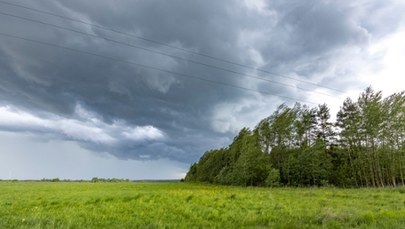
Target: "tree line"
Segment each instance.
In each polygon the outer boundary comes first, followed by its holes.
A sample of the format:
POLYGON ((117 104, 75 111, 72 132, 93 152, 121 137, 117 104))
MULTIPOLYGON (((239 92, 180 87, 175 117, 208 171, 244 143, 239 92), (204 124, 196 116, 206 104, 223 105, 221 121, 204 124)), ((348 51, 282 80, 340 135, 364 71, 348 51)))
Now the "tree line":
POLYGON ((330 110, 325 103, 312 108, 298 103, 291 107, 281 104, 273 114, 259 122, 255 129, 243 128, 228 147, 208 151, 201 157, 199 161, 191 166, 184 180, 230 185, 255 186, 316 186, 331 185, 345 187, 373 187, 396 186, 405 184, 405 92, 395 93, 383 99, 381 91, 376 92, 369 86, 365 91, 360 94, 356 102, 347 97, 337 114, 335 123, 331 121, 330 110))

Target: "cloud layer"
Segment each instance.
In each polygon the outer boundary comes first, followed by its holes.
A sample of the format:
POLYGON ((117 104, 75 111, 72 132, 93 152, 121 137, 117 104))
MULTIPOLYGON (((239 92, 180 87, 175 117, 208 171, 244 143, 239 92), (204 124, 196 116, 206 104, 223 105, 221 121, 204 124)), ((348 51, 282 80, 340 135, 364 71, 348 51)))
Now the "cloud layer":
POLYGON ((94 0, 86 1, 73 0, 69 1, 12 1, 14 3, 100 25, 155 41, 151 42, 100 29, 98 26, 80 23, 1 3, 0 16, 0 32, 65 47, 61 48, 0 35, 0 130, 12 132, 28 132, 48 138, 77 142, 81 147, 94 152, 106 152, 121 159, 152 160, 163 158, 190 163, 196 160, 206 150, 227 145, 242 126, 253 126, 261 119, 272 113, 274 108, 283 102, 291 104, 295 101, 341 103, 343 97, 358 92, 374 81, 360 77, 360 73, 383 72, 385 51, 370 52, 371 47, 386 40, 405 27, 403 1, 390 0, 383 3, 377 0, 341 1, 273 1, 257 0, 251 1, 229 0, 174 1, 144 0, 119 2, 94 0), (73 29, 92 36, 85 35, 6 15, 1 13, 17 15, 73 29), (167 54, 162 55, 129 46, 138 46, 167 54), (207 58, 207 55, 227 60, 227 62, 207 58), (121 43, 111 42, 94 36, 101 36, 121 43), (164 71, 142 67, 138 64, 166 70, 164 71), (269 74, 254 68, 259 68, 276 74, 269 74), (239 74, 217 69, 226 68, 239 74), (157 43, 179 47, 174 49, 157 43), (339 89, 342 93, 324 87, 339 89), (271 82, 258 79, 263 77, 271 82))

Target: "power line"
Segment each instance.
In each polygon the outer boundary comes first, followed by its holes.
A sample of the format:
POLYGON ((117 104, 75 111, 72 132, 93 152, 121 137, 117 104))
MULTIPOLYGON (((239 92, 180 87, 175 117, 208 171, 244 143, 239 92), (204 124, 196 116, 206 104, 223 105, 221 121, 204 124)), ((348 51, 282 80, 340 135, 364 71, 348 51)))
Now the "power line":
POLYGON ((297 86, 276 81, 265 78, 260 77, 253 75, 243 73, 225 68, 212 65, 173 55, 151 49, 139 46, 124 42, 119 41, 105 37, 88 33, 73 29, 53 24, 41 21, 12 14, 6 13, 0 11, 0 15, 12 17, 22 20, 40 24, 53 27, 59 29, 68 31, 95 38, 103 39, 103 40, 120 45, 121 45, 157 54, 166 56, 177 59, 183 61, 188 62, 223 71, 239 75, 245 77, 256 79, 264 81, 281 85, 287 87, 295 88, 297 89, 327 96, 340 99, 340 97, 321 92, 313 91, 297 86))
POLYGON ((288 79, 293 80, 297 82, 303 83, 327 89, 341 93, 345 93, 344 91, 322 85, 309 81, 297 79, 296 78, 281 74, 272 72, 264 69, 254 67, 244 64, 239 63, 229 60, 202 53, 192 50, 172 45, 154 40, 141 36, 130 33, 125 32, 108 27, 77 19, 61 15, 46 11, 6 1, 0 0, 0 3, 26 9, 32 11, 44 14, 79 23, 95 27, 102 30, 109 31, 137 39, 143 40, 148 42, 178 50, 207 58, 218 61, 249 69, 268 74, 288 79))
POLYGON ((257 90, 249 88, 234 85, 208 79, 192 75, 176 72, 169 70, 164 69, 157 67, 146 65, 131 61, 127 60, 91 52, 68 47, 46 42, 14 35, 0 32, 0 36, 21 40, 33 43, 39 44, 50 47, 53 47, 70 51, 75 52, 97 57, 115 62, 123 63, 147 69, 151 69, 153 70, 162 72, 187 78, 191 78, 199 80, 208 82, 214 84, 219 84, 225 86, 253 92, 271 95, 293 101, 296 101, 316 105, 316 103, 281 95, 278 95, 267 91, 257 90))

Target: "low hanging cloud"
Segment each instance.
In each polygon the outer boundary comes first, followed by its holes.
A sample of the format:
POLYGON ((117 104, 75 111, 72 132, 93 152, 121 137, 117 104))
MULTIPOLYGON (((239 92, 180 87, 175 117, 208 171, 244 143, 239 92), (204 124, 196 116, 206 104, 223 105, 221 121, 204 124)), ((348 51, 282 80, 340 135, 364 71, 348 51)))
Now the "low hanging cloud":
POLYGON ((165 136, 164 132, 153 126, 131 126, 121 120, 114 121, 113 123, 105 123, 90 112, 86 110, 79 105, 77 105, 73 118, 67 118, 50 114, 46 114, 41 116, 32 114, 26 111, 19 110, 10 106, 4 106, 0 107, 0 130, 5 130, 15 132, 27 132, 39 134, 43 133, 67 140, 72 140, 84 143, 111 146, 122 144, 123 141, 130 141, 137 144, 147 141, 160 141, 164 140, 165 136))

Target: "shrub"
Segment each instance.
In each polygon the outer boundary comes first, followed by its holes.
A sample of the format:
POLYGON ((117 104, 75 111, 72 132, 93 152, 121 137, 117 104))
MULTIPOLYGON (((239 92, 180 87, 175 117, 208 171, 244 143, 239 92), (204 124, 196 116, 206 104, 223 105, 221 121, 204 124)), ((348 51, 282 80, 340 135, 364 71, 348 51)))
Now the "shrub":
POLYGON ((276 169, 272 168, 269 172, 269 173, 265 181, 266 186, 272 187, 276 187, 280 186, 280 173, 278 169, 276 169))

